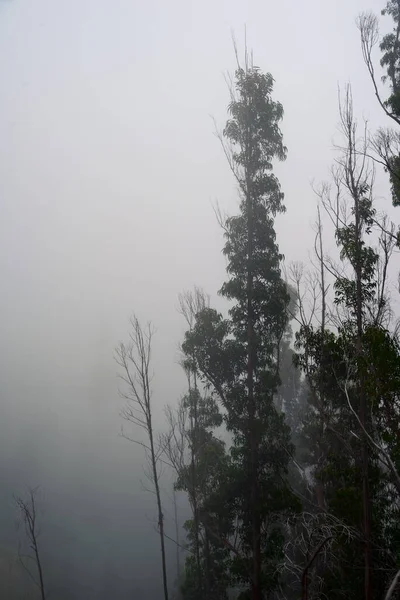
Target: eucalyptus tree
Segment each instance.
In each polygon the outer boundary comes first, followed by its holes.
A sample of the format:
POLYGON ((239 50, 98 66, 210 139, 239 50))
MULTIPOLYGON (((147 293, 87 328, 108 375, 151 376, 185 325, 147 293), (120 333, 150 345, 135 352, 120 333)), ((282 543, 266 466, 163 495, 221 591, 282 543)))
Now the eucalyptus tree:
POLYGON ((198 313, 192 330, 187 332, 182 348, 189 358, 194 356, 196 371, 224 407, 226 426, 233 434, 229 491, 230 504, 235 509, 240 549, 231 556, 231 579, 244 587, 243 596, 259 600, 273 593, 279 584, 279 570, 277 566, 282 557, 283 545, 282 519, 284 514, 296 508, 297 504, 287 484, 287 466, 291 450, 290 433, 283 416, 276 409, 274 400, 279 384, 279 362, 281 341, 287 325, 289 296, 281 274, 280 265, 282 258, 276 240, 274 217, 284 211, 283 196, 279 182, 272 170, 274 159, 284 160, 286 156, 280 125, 283 115, 282 105, 272 99, 273 77, 253 65, 246 53, 245 66, 238 66, 230 91, 229 117, 220 139, 239 192, 239 213, 224 220, 225 244, 223 252, 227 259, 228 278, 219 292, 231 303, 227 318, 208 306, 198 313))

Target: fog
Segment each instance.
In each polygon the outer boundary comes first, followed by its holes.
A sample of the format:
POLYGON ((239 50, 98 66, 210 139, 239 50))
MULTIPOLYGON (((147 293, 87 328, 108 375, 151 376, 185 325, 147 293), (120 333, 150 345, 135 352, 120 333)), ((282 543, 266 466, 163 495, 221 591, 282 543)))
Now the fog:
MULTIPOLYGON (((221 254, 222 234, 212 209, 216 201, 229 213, 238 205, 234 184, 214 131, 213 116, 222 127, 229 97, 223 73, 235 70, 231 31, 243 48, 244 26, 258 66, 272 73, 276 81, 274 95, 285 107, 283 130, 289 158, 277 168, 288 212, 278 219, 278 237, 286 260, 307 260, 312 243, 316 201, 309 183, 326 178, 332 159, 332 142, 337 124, 337 86, 352 81, 355 108, 374 125, 381 119, 362 59, 355 19, 360 10, 381 10, 381 0, 294 1, 278 2, 227 0, 197 2, 149 0, 12 0, 0 3, 0 299, 1 330, 0 343, 1 416, 0 421, 1 506, 0 543, 4 556, 16 550, 19 536, 14 520, 13 493, 23 493, 28 485, 40 485, 42 539, 54 598, 105 598, 157 599, 162 596, 154 497, 143 489, 142 450, 120 437, 121 407, 113 348, 127 336, 129 315, 134 311, 143 320, 151 319, 158 331, 154 339, 154 393, 156 428, 163 428, 163 405, 176 402, 184 390, 185 380, 178 363, 178 346, 185 328, 176 306, 178 293, 196 284, 206 289, 216 307, 224 306, 217 293, 224 276, 225 261, 221 254)), ((175 550, 171 544, 168 559, 172 579, 175 575, 175 550)), ((172 531, 171 502, 167 499, 167 530, 172 531)), ((377 180, 379 193, 386 193, 386 181, 377 180)), ((164 478, 164 492, 170 495, 169 478, 164 478)), ((183 522, 186 508, 184 497, 180 498, 183 522)))

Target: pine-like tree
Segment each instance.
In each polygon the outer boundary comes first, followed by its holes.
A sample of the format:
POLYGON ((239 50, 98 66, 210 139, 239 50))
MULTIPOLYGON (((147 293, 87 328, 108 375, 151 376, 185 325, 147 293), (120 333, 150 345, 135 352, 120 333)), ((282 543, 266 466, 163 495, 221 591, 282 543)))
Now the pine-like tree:
POLYGON ((283 160, 286 154, 279 125, 283 115, 282 105, 272 100, 273 78, 249 63, 247 56, 245 68, 238 67, 229 107, 230 116, 221 139, 240 192, 240 212, 224 221, 225 239, 224 253, 228 261, 228 281, 223 284, 220 293, 231 302, 228 319, 210 308, 199 313, 192 331, 187 333, 183 348, 188 357, 195 357, 197 371, 224 407, 227 428, 233 433, 229 503, 235 511, 239 543, 231 561, 231 578, 245 589, 241 597, 257 600, 268 597, 279 584, 279 570, 277 566, 282 559, 283 543, 282 519, 284 514, 298 506, 287 484, 288 456, 291 450, 290 433, 283 416, 276 409, 274 400, 279 384, 279 350, 287 323, 289 296, 280 271, 281 256, 276 241, 273 217, 284 210, 283 197, 278 180, 272 172, 272 161, 276 158, 283 160))

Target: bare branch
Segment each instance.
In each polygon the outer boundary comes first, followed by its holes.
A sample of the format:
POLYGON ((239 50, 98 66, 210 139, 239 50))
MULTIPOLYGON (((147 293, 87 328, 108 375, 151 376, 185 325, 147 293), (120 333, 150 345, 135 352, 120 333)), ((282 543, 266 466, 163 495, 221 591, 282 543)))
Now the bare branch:
POLYGON ((392 581, 390 586, 385 596, 385 600, 390 600, 398 584, 400 577, 400 569, 396 574, 392 581))
POLYGON ((168 600, 168 587, 165 548, 164 517, 162 508, 160 488, 160 463, 161 449, 156 447, 152 416, 152 391, 151 387, 152 375, 150 371, 152 347, 152 339, 155 331, 150 322, 143 328, 135 314, 130 321, 131 328, 129 333, 130 341, 128 345, 121 343, 115 351, 115 358, 122 371, 121 379, 124 385, 121 395, 127 403, 121 414, 124 419, 131 422, 145 431, 148 438, 148 445, 138 440, 131 440, 140 445, 145 449, 148 460, 148 468, 145 472, 147 478, 151 483, 156 497, 158 514, 158 529, 160 538, 164 596, 164 600, 168 600))
POLYGON ((308 600, 308 572, 316 558, 323 548, 333 537, 331 534, 322 540, 316 548, 303 571, 302 580, 302 600, 308 600))
POLYGON ((365 437, 373 448, 378 451, 378 456, 383 464, 387 467, 392 475, 394 484, 399 494, 400 494, 400 476, 393 461, 390 456, 390 454, 385 450, 382 440, 378 444, 368 432, 361 421, 359 416, 352 405, 348 391, 348 381, 342 387, 345 394, 348 405, 351 411, 362 431, 365 437))
POLYGON ((34 556, 28 555, 22 555, 18 550, 19 561, 34 583, 39 588, 42 600, 46 600, 46 595, 44 581, 43 571, 38 542, 39 532, 37 523, 36 496, 38 488, 30 488, 28 494, 28 499, 25 500, 18 496, 13 497, 20 513, 25 527, 25 533, 34 556), (38 580, 33 574, 27 565, 24 559, 32 560, 35 563, 38 574, 38 580))

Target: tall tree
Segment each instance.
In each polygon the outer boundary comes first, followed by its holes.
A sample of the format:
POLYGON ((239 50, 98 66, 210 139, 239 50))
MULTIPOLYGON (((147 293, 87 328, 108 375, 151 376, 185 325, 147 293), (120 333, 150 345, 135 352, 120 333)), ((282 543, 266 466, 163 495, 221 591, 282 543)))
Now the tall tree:
POLYGON ((277 563, 281 557, 283 541, 280 516, 295 505, 286 480, 290 435, 282 414, 278 414, 273 401, 279 384, 279 347, 286 327, 289 296, 280 271, 281 256, 276 241, 273 217, 284 210, 283 197, 278 180, 272 172, 273 158, 284 160, 286 153, 279 125, 283 115, 282 105, 272 99, 273 78, 253 65, 246 54, 244 67, 238 65, 234 84, 231 89, 230 117, 220 138, 240 194, 240 213, 224 222, 226 243, 224 249, 228 262, 229 280, 223 284, 220 293, 231 302, 228 319, 210 308, 199 313, 192 331, 187 333, 183 348, 188 356, 195 356, 197 370, 221 401, 226 411, 226 426, 233 432, 232 463, 235 470, 231 494, 235 501, 242 555, 232 557, 232 571, 238 582, 251 587, 242 595, 257 600, 267 597, 278 586, 277 563))
MULTIPOLYGON (((197 588, 202 595, 203 590, 203 583, 200 555, 200 529, 198 503, 198 492, 199 490, 197 472, 197 465, 201 448, 198 446, 199 435, 198 431, 199 427, 198 402, 201 397, 198 387, 197 375, 195 365, 195 357, 193 353, 190 357, 183 354, 182 365, 186 373, 188 385, 188 393, 186 399, 186 407, 188 410, 188 415, 190 428, 186 435, 190 453, 190 475, 191 485, 185 490, 189 492, 189 499, 192 507, 193 515, 193 527, 192 535, 194 542, 194 548, 196 560, 197 582, 197 588)), ((186 322, 189 332, 191 332, 195 323, 196 315, 209 306, 209 299, 206 295, 203 290, 196 286, 193 291, 187 291, 179 295, 179 310, 186 322)))
MULTIPOLYGON (((399 529, 395 526, 398 503, 392 499, 397 477, 389 456, 383 457, 388 439, 394 442, 390 432, 393 425, 383 412, 383 407, 388 404, 382 378, 387 379, 378 358, 380 354, 390 363, 395 354, 392 337, 387 329, 390 318, 387 295, 387 268, 394 241, 380 226, 380 253, 371 245, 370 236, 376 220, 372 192, 373 174, 368 165, 366 131, 360 146, 353 114, 351 93, 348 88, 341 110, 341 120, 345 143, 333 173, 334 185, 332 197, 328 186, 321 193, 322 202, 334 224, 342 263, 340 269, 328 262, 328 268, 334 280, 336 313, 335 326, 323 331, 321 327, 303 325, 298 334, 299 362, 306 374, 310 385, 311 429, 319 421, 323 423, 322 437, 318 441, 323 461, 315 461, 314 480, 323 486, 325 510, 341 523, 342 532, 336 531, 330 548, 331 560, 325 572, 321 591, 331 598, 349 597, 362 599, 382 597, 395 568, 393 553, 399 529)), ((396 376, 388 378, 389 386, 394 391, 396 376)), ((397 413, 397 402, 392 395, 394 413, 397 413)), ((311 443, 316 441, 311 434, 311 443)))
POLYGON ((166 558, 164 524, 164 517, 161 498, 159 462, 162 451, 157 447, 152 415, 151 362, 152 340, 154 332, 152 325, 148 323, 146 327, 142 327, 137 317, 133 316, 131 320, 130 342, 128 344, 120 343, 115 352, 116 363, 121 367, 120 377, 124 385, 120 392, 127 403, 122 412, 122 417, 145 432, 147 439, 143 441, 134 439, 130 441, 140 444, 145 450, 149 466, 148 477, 153 486, 156 498, 158 518, 158 528, 160 539, 164 600, 168 600, 168 588, 166 558))

